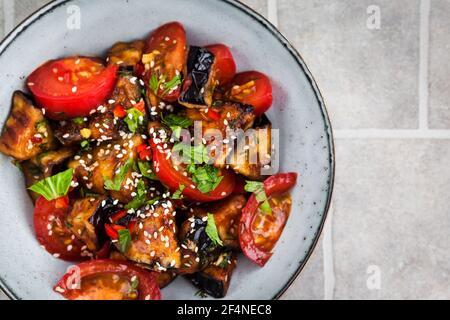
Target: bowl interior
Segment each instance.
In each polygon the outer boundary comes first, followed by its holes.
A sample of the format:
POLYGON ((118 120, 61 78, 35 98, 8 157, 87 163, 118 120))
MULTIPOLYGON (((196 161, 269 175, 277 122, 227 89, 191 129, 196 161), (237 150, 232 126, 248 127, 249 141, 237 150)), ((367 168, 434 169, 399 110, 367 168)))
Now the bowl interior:
MULTIPOLYGON (((300 173, 298 186, 293 192, 293 207, 290 219, 270 261, 265 268, 260 268, 241 257, 233 277, 227 299, 272 299, 282 291, 306 260, 319 235, 328 206, 333 182, 333 148, 328 119, 314 83, 287 43, 283 41, 265 21, 235 1, 186 0, 82 0, 62 1, 54 2, 38 12, 12 33, 0 47, 0 125, 3 126, 9 112, 11 96, 14 90, 23 88, 25 77, 40 64, 49 59, 72 55, 101 55, 116 41, 126 41, 145 37, 150 30, 168 21, 178 20, 185 25, 190 44, 203 45, 220 42, 230 45, 240 71, 258 70, 270 75, 274 85, 274 104, 268 116, 280 131, 280 171, 291 171, 300 173), (82 29, 74 30, 67 28, 67 20, 79 9, 82 29)), ((52 292, 52 287, 69 265, 53 258, 42 249, 35 239, 32 224, 33 206, 26 193, 22 176, 7 157, 0 156, 0 206, 2 210, 0 215, 0 278, 6 290, 16 298, 27 299, 60 299, 59 295, 52 292)), ((162 292, 165 299, 198 299, 195 295, 196 289, 180 278, 162 292)))

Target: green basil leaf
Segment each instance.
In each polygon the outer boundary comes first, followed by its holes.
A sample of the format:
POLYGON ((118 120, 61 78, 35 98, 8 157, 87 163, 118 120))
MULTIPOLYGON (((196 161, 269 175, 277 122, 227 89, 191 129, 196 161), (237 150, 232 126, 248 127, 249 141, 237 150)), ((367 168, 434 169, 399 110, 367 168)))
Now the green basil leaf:
POLYGON ((169 114, 165 116, 161 116, 161 122, 169 127, 174 127, 189 128, 192 124, 193 126, 193 121, 187 118, 173 114, 169 114))
POLYGON ((205 228, 206 233, 211 240, 215 245, 218 245, 223 246, 223 243, 218 234, 217 228, 215 222, 214 215, 210 213, 207 213, 208 217, 206 229, 205 228))
POLYGON ((119 239, 118 237, 119 249, 122 253, 125 253, 128 249, 131 243, 131 235, 129 230, 127 229, 123 229, 118 231, 119 239))
POLYGON ((68 169, 68 170, 47 178, 36 183, 30 187, 28 189, 37 193, 43 196, 46 200, 50 201, 67 195, 69 189, 73 178, 73 169, 68 169))

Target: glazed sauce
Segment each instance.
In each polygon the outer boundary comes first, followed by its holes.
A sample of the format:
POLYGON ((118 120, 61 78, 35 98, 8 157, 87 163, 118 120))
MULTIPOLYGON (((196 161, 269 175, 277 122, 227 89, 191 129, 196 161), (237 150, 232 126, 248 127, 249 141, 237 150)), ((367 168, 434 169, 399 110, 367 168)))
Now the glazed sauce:
POLYGON ((265 214, 258 208, 252 224, 252 229, 256 245, 262 250, 269 252, 272 250, 279 239, 286 224, 290 214, 292 202, 291 197, 289 193, 278 195, 274 195, 268 198, 272 210, 272 214, 265 214))
POLYGON ((107 273, 99 275, 95 275, 83 277, 81 284, 81 289, 77 300, 136 300, 138 297, 138 291, 132 288, 131 281, 126 277, 121 276, 114 274, 107 273))

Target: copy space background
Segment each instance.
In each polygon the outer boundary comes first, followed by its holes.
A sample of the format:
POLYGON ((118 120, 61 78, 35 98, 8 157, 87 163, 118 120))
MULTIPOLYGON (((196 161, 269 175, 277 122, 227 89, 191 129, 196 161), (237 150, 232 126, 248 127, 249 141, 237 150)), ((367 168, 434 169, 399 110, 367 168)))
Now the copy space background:
MULTIPOLYGON (((275 24, 300 52, 315 78, 325 98, 335 132, 337 169, 333 203, 325 229, 318 246, 304 270, 283 299, 450 299, 450 26, 450 0, 245 0, 244 2, 275 24)), ((4 37, 9 31, 31 13, 49 1, 43 0, 0 0, 0 38, 4 37)), ((7 299, 1 292, 0 299, 7 299)))

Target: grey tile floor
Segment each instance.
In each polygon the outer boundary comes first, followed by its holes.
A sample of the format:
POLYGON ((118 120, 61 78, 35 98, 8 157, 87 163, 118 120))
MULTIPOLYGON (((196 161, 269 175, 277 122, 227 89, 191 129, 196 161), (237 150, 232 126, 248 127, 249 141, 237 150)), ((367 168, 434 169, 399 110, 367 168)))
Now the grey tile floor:
MULTIPOLYGON (((300 52, 314 75, 327 102, 336 137, 337 172, 335 193, 330 218, 316 250, 302 273, 285 295, 283 299, 450 299, 450 192, 450 170, 448 166, 450 155, 450 62, 450 0, 244 0, 245 3, 275 23, 300 52)), ((30 13, 47 1, 43 0, 0 0, 0 37, 30 13)))

